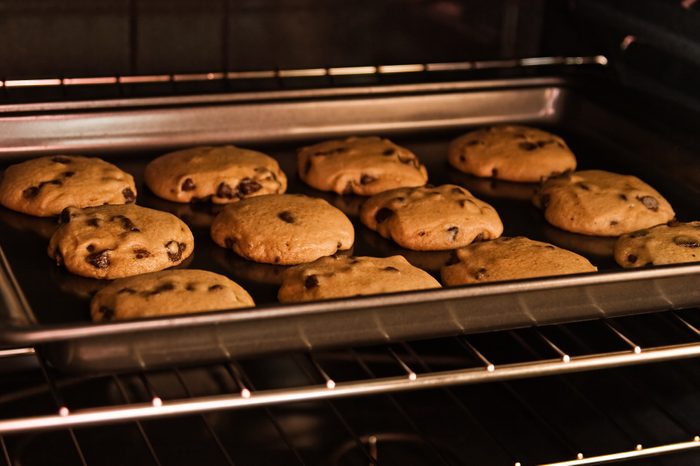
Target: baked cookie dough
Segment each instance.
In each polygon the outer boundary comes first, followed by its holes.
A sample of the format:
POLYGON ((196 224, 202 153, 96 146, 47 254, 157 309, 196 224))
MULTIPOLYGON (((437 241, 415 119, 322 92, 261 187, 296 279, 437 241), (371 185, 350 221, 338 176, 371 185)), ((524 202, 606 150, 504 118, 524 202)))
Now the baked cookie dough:
POLYGON ((51 238, 48 249, 48 255, 59 265, 64 265, 69 272, 86 277, 105 279, 113 279, 157 271, 180 264, 193 252, 194 244, 193 235, 185 223, 171 214, 130 204, 130 205, 111 205, 81 209, 67 208, 61 214, 60 219, 61 225, 51 238))
POLYGON ((528 278, 594 272, 598 270, 586 258, 567 250, 559 248, 547 243, 536 241, 523 237, 503 237, 492 241, 476 243, 454 251, 453 263, 442 268, 441 275, 444 284, 448 286, 528 278))
POLYGON ((34 216, 43 217, 58 215, 67 207, 88 207, 106 204, 122 204, 135 202, 136 190, 133 177, 112 164, 95 157, 57 155, 32 159, 8 167, 3 174, 0 183, 0 204, 10 209, 34 216))
POLYGON ((253 197, 228 206, 219 213, 212 223, 211 237, 218 245, 232 250, 244 258, 258 262, 286 265, 305 263, 352 247, 354 240, 354 230, 351 222, 343 213, 323 200, 302 195, 280 194, 253 197))
POLYGON ((287 185, 287 179, 276 160, 262 153, 228 145, 212 147, 208 146, 192 148, 169 153, 155 159, 146 166, 144 177, 146 184, 155 195, 170 201, 185 203, 198 200, 208 200, 216 204, 224 204, 259 195, 285 193, 287 185))
POLYGON ((465 173, 481 177, 489 177, 502 180, 520 182, 534 182, 576 169, 576 158, 561 137, 535 128, 516 125, 507 125, 482 128, 468 133, 452 141, 448 150, 448 161, 452 166, 465 173))
POLYGON ((230 309, 255 306, 253 300, 246 290, 225 276, 202 270, 183 269, 157 272, 116 280, 95 294, 91 301, 91 313, 93 321, 125 320, 129 319, 230 309))
POLYGON ((659 225, 646 229, 640 230, 621 236, 615 244, 614 255, 616 262, 621 266, 627 268, 641 267, 647 265, 659 265, 692 262, 700 262, 700 221, 689 222, 685 223, 673 221, 663 225, 659 225))
POLYGON ((658 192, 638 178, 599 170, 588 170, 558 176, 545 181, 533 199, 535 205, 544 210, 544 216, 550 224, 567 231, 596 236, 615 236, 664 223, 673 219, 675 214, 670 204, 658 192))
POLYGON ((282 285, 278 293, 279 302, 286 303, 395 292, 436 288, 440 288, 440 284, 428 273, 411 265, 401 256, 394 256, 386 258, 343 256, 323 257, 315 262, 291 268, 284 273, 282 285))
POLYGON ((369 198, 362 207, 360 215, 362 223, 382 236, 393 240, 401 246, 410 250, 429 251, 453 249, 465 246, 473 242, 497 238, 503 232, 503 226, 498 214, 493 207, 471 195, 469 191, 461 187, 449 184, 435 187, 400 188, 382 192, 369 198))
POLYGON ((386 190, 402 187, 424 186, 428 179, 426 168, 411 151, 395 144, 387 139, 376 137, 351 137, 344 140, 333 140, 320 143, 300 149, 297 157, 299 177, 310 186, 321 191, 333 191, 339 194, 355 194, 363 196, 370 196, 386 190))

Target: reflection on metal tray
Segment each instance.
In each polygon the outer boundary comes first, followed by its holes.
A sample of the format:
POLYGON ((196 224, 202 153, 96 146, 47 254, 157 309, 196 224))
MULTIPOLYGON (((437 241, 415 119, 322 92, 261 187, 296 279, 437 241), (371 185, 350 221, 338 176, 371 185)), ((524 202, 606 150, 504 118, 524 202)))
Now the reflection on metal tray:
MULTIPOLYGON (((580 168, 599 168, 637 174, 653 185, 671 201, 681 221, 700 217, 692 201, 699 186, 691 179, 700 163, 681 150, 595 105, 559 79, 397 86, 391 89, 364 88, 323 96, 284 94, 219 100, 196 105, 188 97, 188 105, 148 107, 40 115, 32 114, 0 118, 0 130, 5 136, 4 151, 7 157, 59 151, 114 152, 112 161, 135 175, 140 187, 139 203, 180 214, 193 227, 197 246, 189 268, 203 268, 230 275, 251 291, 259 306, 255 309, 92 325, 88 317, 88 297, 101 283, 77 278, 57 269, 46 256, 46 235, 52 230, 45 220, 25 218, 15 222, 15 214, 0 212, 0 230, 4 254, 0 314, 0 346, 41 345, 54 366, 73 371, 117 370, 213 360, 294 349, 307 349, 471 332, 700 305, 700 264, 623 271, 616 266, 598 239, 566 235, 547 226, 539 212, 527 201, 529 187, 471 180, 451 171, 444 162, 448 140, 471 126, 501 122, 524 122, 550 128, 565 137, 579 158, 580 168), (356 133, 386 135, 414 150, 427 165, 433 185, 449 182, 465 185, 500 211, 507 235, 522 235, 559 244, 584 254, 602 270, 597 274, 537 279, 282 306, 275 301, 280 269, 247 262, 215 246, 209 238, 207 226, 212 214, 205 206, 171 204, 152 197, 141 183, 144 166, 159 150, 182 145, 231 142, 248 144, 276 156, 291 179, 289 191, 322 195, 353 217, 359 200, 320 193, 303 186, 295 175, 294 149, 303 142, 356 133), (663 173, 653 167, 661 149, 665 152, 663 173)), ((445 254, 410 253, 364 229, 354 217, 358 238, 354 255, 384 255, 402 253, 413 263, 436 274, 445 254)))

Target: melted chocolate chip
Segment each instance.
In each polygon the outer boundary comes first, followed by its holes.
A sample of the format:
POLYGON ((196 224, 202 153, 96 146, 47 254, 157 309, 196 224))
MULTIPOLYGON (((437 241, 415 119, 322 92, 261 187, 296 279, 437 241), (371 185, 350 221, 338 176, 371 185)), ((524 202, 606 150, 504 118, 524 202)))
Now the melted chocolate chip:
POLYGON ((238 194, 239 197, 246 196, 258 191, 263 188, 258 182, 251 178, 246 177, 242 179, 237 188, 238 194))
POLYGON ((375 215, 375 221, 378 223, 382 223, 394 215, 394 211, 388 208, 384 207, 378 210, 375 215))
POLYGON ((112 308, 105 306, 100 306, 98 311, 102 314, 102 318, 105 320, 111 320, 114 318, 115 312, 112 308))
POLYGON ((278 214, 278 218, 287 223, 291 224, 295 223, 295 218, 293 214, 291 212, 287 211, 283 211, 279 213, 278 214))
POLYGON ((66 171, 61 174, 61 176, 65 178, 69 178, 75 175, 75 172, 73 171, 66 171))
POLYGON ((657 199, 651 196, 643 196, 641 197, 637 196, 637 200, 639 201, 648 209, 655 212, 658 211, 659 205, 657 199))
POLYGON ((185 250, 187 246, 185 243, 179 243, 173 240, 165 244, 165 247, 167 251, 168 258, 173 262, 176 262, 182 259, 182 254, 185 250))
POLYGON ((316 287, 319 286, 319 281, 317 276, 312 274, 307 276, 304 281, 304 287, 307 289, 311 289, 316 287))
POLYGON ((224 289, 223 288, 223 286, 219 284, 217 284, 209 286, 208 291, 210 292, 220 290, 224 289))
POLYGON ((275 256, 274 259, 274 263, 279 263, 281 259, 279 256, 275 256))
POLYGON ((631 254, 627 256, 627 260, 629 263, 633 263, 637 262, 638 258, 636 255, 631 254))
POLYGON ((136 200, 136 196, 135 194, 131 188, 127 187, 122 190, 122 193, 126 203, 132 203, 136 200))
POLYGON ((94 244, 90 244, 86 246, 86 250, 91 253, 95 251, 96 248, 94 244))
POLYGON ((484 278, 487 272, 487 269, 483 268, 479 268, 474 274, 474 278, 478 280, 480 280, 484 278))
POLYGON ((616 220, 611 220, 609 224, 611 225, 609 226, 615 226, 619 224, 620 223, 616 220))
POLYGON ((183 182, 181 186, 181 190, 184 191, 191 191, 193 190, 197 187, 191 178, 186 178, 183 182))
POLYGON ((152 290, 146 291, 142 294, 146 297, 148 297, 156 295, 161 293, 165 291, 170 291, 175 289, 175 285, 171 282, 165 282, 152 290))
POLYGON ((696 248, 700 247, 700 240, 699 240, 690 236, 683 235, 679 236, 673 237, 673 241, 676 245, 688 248, 696 248))
POLYGON ((387 148, 389 149, 385 149, 382 153, 382 155, 387 156, 391 156, 395 154, 395 149, 391 148, 387 148))
POLYGON ((99 227, 99 219, 95 217, 87 219, 86 223, 88 226, 95 227, 99 227))
POLYGON ((466 162, 466 158, 465 155, 460 155, 459 158, 460 162, 466 162))
POLYGON ((577 185, 576 186, 586 191, 590 191, 591 190, 589 185, 585 183, 581 182, 579 182, 575 184, 577 185))
POLYGON ((529 142, 522 142, 518 144, 519 148, 526 151, 533 151, 540 147, 538 144, 529 142))
POLYGON ((628 199, 627 195, 623 194, 619 194, 618 196, 620 200, 627 201, 628 199))
POLYGON ((40 189, 36 186, 32 186, 23 190, 22 194, 24 198, 32 198, 36 197, 39 193, 40 189))
POLYGON ((85 259, 89 264, 98 269, 108 268, 110 264, 109 254, 107 249, 102 251, 96 252, 88 255, 85 259))
POLYGON ((119 221, 123 229, 130 232, 140 232, 140 231, 129 218, 123 215, 117 215, 110 218, 110 221, 114 222, 115 221, 119 221))
POLYGON ((456 226, 452 226, 447 229, 447 232, 450 233, 453 241, 456 240, 457 236, 459 232, 459 228, 456 226))
POLYGON ((492 177, 496 178, 498 175, 498 170, 497 168, 493 168, 491 173, 492 177))
POLYGON ((121 294, 130 294, 132 295, 137 293, 138 292, 134 289, 129 287, 126 287, 121 289, 116 293, 121 294))
POLYGON ((396 268, 392 266, 387 266, 382 269, 383 271, 394 272, 399 272, 399 269, 396 268))
POLYGON ((423 230, 419 230, 418 232, 418 236, 422 237, 426 235, 426 232, 423 230))
POLYGON ((64 208, 59 216, 59 224, 66 224, 70 222, 71 217, 70 212, 68 208, 64 208))
POLYGON ((228 237, 224 239, 225 246, 226 248, 231 249, 233 248, 235 244, 235 240, 233 238, 229 237, 228 237))
POLYGON ((466 142, 465 146, 473 146, 478 145, 482 143, 480 140, 476 139, 475 140, 471 140, 467 142, 466 142))
POLYGON ((69 164, 72 162, 69 158, 60 156, 59 156, 51 158, 52 162, 63 164, 69 164))
POLYGON ((629 234, 630 239, 631 238, 635 238, 647 236, 649 233, 649 231, 647 230, 640 230, 629 234))
POLYGON ((139 248, 141 249, 136 249, 133 251, 136 259, 140 259, 147 258, 151 256, 151 254, 147 249, 139 248))
POLYGON ((187 291, 195 291, 196 289, 196 284, 192 282, 188 282, 190 283, 187 283, 186 288, 187 291))
POLYGON ((377 178, 371 175, 365 174, 363 174, 360 179, 360 183, 363 185, 369 184, 376 181, 378 179, 377 178))
POLYGON ((233 192, 231 186, 224 182, 221 182, 218 187, 216 193, 216 197, 228 199, 232 199, 234 197, 233 192))

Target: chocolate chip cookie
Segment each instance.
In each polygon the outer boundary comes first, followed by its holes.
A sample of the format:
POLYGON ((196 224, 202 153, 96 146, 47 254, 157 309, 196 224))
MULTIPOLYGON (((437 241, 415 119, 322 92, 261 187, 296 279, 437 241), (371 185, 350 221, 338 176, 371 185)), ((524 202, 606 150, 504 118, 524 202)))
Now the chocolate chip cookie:
POLYGON ((59 266, 63 265, 72 273, 87 277, 105 279, 118 278, 158 271, 181 263, 193 252, 194 240, 191 231, 181 220, 171 214, 130 204, 117 206, 110 205, 83 209, 67 208, 61 214, 60 218, 61 225, 51 238, 48 249, 48 254, 59 266))
POLYGON ((390 238, 403 247, 414 250, 427 251, 453 249, 465 246, 473 242, 497 238, 503 232, 503 226, 498 214, 493 207, 471 195, 466 189, 455 185, 443 185, 435 187, 400 188, 382 192, 369 198, 363 205, 360 215, 362 223, 386 238, 390 238))
POLYGON ((468 133, 452 141, 448 150, 448 161, 454 167, 463 172, 480 177, 489 177, 502 180, 520 182, 537 182, 548 177, 575 170, 576 166, 576 158, 562 138, 550 133, 534 128, 516 125, 508 125, 483 128, 468 133))
POLYGON ((95 294, 91 301, 91 314, 94 321, 125 320, 129 319, 230 309, 255 306, 253 300, 245 289, 226 277, 209 271, 184 269, 155 272, 116 280, 95 294))
POLYGON ((535 205, 544 210, 545 219, 551 224, 566 231, 596 236, 615 236, 664 223, 673 219, 675 214, 670 204, 658 192, 638 178, 599 170, 587 170, 559 176, 546 180, 532 200, 535 205))
POLYGON ((427 170, 419 161, 416 155, 407 149, 397 145, 387 139, 376 137, 351 137, 344 140, 332 140, 299 149, 297 161, 300 178, 310 186, 322 191, 333 191, 339 194, 353 194, 368 196, 393 188, 423 186, 428 180, 427 170))
POLYGON ((323 200, 302 195, 281 194, 253 197, 228 206, 219 213, 212 223, 211 232, 212 239, 220 246, 230 249, 245 258, 257 262, 290 265, 314 261, 320 257, 333 254, 339 250, 348 250, 354 243, 354 229, 349 219, 339 210, 323 200))
POLYGON ((442 282, 448 286, 537 277, 593 272, 598 270, 586 258, 567 250, 559 248, 547 243, 534 241, 524 237, 503 237, 496 240, 476 243, 454 251, 454 257, 451 264, 444 266, 441 271, 442 282))
POLYGON ((32 159, 7 167, 0 181, 0 204, 10 209, 34 216, 43 217, 58 215, 67 207, 88 207, 106 204, 122 204, 135 202, 136 190, 133 177, 111 164, 95 157, 71 156, 60 155, 32 159))
POLYGON ((440 288, 440 284, 428 273, 411 265, 401 255, 384 258, 345 256, 332 256, 322 258, 314 262, 291 268, 284 273, 282 285, 278 293, 279 302, 286 303, 395 292, 436 288, 440 288))
POLYGON ((617 263, 621 266, 626 268, 641 267, 647 265, 659 265, 700 261, 700 221, 689 222, 685 223, 673 221, 666 224, 640 230, 621 236, 615 244, 614 256, 617 263))
POLYGON ((224 204, 259 195, 285 193, 287 185, 287 179, 276 160, 262 153, 228 145, 215 147, 199 147, 173 152, 157 158, 147 165, 144 174, 146 185, 158 196, 167 200, 184 203, 197 200, 208 200, 216 204, 224 204))

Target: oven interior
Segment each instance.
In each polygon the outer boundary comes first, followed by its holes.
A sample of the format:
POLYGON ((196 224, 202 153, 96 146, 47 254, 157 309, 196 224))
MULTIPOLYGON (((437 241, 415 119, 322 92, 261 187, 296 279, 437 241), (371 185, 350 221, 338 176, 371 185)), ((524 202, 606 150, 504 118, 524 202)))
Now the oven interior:
MULTIPOLYGON (((670 309, 648 314, 397 343, 232 359, 225 363, 73 376, 64 374, 48 363, 41 349, 9 347, 0 351, 0 464, 156 464, 317 465, 604 464, 696 464, 700 458, 700 374, 693 358, 700 354, 700 322, 693 309, 670 309)), ((360 86, 562 76, 601 90, 598 104, 623 105, 629 122, 656 133, 697 154, 700 104, 696 83, 700 73, 700 6, 693 1, 504 0, 489 2, 462 0, 399 0, 342 2, 337 0, 116 0, 86 1, 9 0, 0 5, 0 112, 8 117, 35 107, 44 112, 73 101, 135 102, 142 98, 212 95, 271 90, 332 89, 360 86)), ((700 160, 687 171, 700 174, 700 160)))

